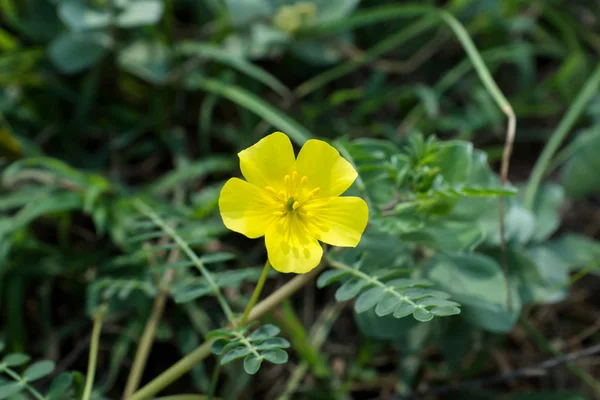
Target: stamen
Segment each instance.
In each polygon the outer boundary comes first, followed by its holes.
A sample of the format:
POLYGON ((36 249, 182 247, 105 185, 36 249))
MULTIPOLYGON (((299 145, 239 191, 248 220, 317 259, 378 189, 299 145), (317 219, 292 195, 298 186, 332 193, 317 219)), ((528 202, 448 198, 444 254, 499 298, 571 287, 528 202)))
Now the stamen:
POLYGON ((304 185, 306 184, 308 179, 307 176, 303 176, 300 181, 301 184, 304 185))
POLYGON ((282 217, 287 214, 286 213, 282 211, 274 211, 273 214, 274 216, 278 217, 282 217))
POLYGON ((297 208, 300 207, 300 203, 298 201, 294 201, 293 205, 292 206, 292 210, 295 211, 296 211, 297 208))
POLYGON ((320 188, 316 188, 309 192, 309 193, 307 197, 307 200, 311 199, 320 193, 320 188))
POLYGON ((296 182, 298 178, 298 174, 297 171, 293 171, 292 176, 292 181, 295 183, 296 182))
POLYGON ((297 213, 303 216, 307 216, 308 214, 308 212, 303 208, 299 208, 297 211, 297 213))
POLYGON ((284 191, 280 191, 279 194, 279 198, 283 201, 285 201, 286 197, 286 195, 284 191))
POLYGON ((286 174, 284 178, 284 181, 287 186, 289 184, 291 180, 290 176, 286 174))

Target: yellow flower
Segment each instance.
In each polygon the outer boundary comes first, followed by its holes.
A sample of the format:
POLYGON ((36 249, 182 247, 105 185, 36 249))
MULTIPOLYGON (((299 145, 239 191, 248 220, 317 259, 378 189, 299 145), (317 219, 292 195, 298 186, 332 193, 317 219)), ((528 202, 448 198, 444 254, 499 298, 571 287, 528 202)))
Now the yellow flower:
POLYGON ((250 238, 257 238, 264 235, 268 256, 272 266, 280 272, 307 273, 318 265, 324 252, 318 240, 335 246, 356 247, 368 222, 368 207, 363 199, 356 197, 338 197, 349 188, 357 177, 357 173, 351 164, 340 156, 339 152, 327 143, 314 139, 306 142, 296 160, 292 145, 288 137, 280 132, 275 132, 239 153, 240 167, 246 181, 236 178, 230 179, 224 186, 220 194, 219 207, 225 226, 250 238))

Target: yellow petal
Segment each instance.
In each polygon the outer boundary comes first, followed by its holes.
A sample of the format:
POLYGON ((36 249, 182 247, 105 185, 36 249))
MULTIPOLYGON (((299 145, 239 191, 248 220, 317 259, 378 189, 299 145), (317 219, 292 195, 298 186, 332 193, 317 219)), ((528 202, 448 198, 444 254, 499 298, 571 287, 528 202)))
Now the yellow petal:
POLYGON ((320 262, 323 253, 323 249, 316 239, 309 235, 298 218, 295 214, 288 214, 288 217, 274 223, 268 228, 265 237, 265 241, 269 260, 273 268, 282 273, 294 273, 301 274, 306 273, 315 268, 320 262))
POLYGON ((219 207, 222 218, 225 225, 228 229, 238 232, 250 238, 257 238, 264 235, 269 225, 274 222, 275 218, 274 212, 278 206, 273 197, 263 190, 252 184, 237 178, 231 178, 226 183, 221 191, 219 199, 219 207))
POLYGON ((305 143, 300 152, 296 163, 299 176, 307 176, 307 185, 312 188, 321 188, 316 197, 322 198, 339 196, 349 188, 357 177, 357 172, 349 162, 342 158, 338 151, 330 145, 321 140, 311 139, 305 143))
POLYGON ((368 222, 368 207, 364 200, 358 197, 332 197, 334 198, 318 199, 306 203, 302 208, 308 213, 303 219, 304 226, 311 235, 321 241, 335 246, 350 247, 355 247, 359 242, 368 222))
POLYGON ((290 139, 284 134, 279 131, 265 137, 252 146, 238 153, 242 173, 248 182, 263 188, 270 186, 278 192, 285 189, 284 182, 285 175, 291 175, 295 167, 295 160, 294 151, 290 139))

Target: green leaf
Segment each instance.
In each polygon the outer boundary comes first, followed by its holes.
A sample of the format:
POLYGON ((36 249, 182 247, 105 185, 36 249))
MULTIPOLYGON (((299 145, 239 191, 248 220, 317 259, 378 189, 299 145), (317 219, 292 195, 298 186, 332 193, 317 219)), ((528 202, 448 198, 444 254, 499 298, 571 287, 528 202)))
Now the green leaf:
POLYGON ((513 327, 520 313, 521 303, 515 286, 511 284, 512 309, 508 310, 506 302, 507 296, 506 291, 507 285, 501 267, 493 258, 479 254, 468 254, 436 255, 427 262, 428 277, 453 296, 462 306, 461 314, 471 323, 484 329, 494 332, 507 332, 513 327))
POLYGON ((413 313, 414 318, 419 321, 423 322, 427 322, 432 320, 434 316, 435 315, 423 308, 416 308, 413 313))
POLYGON ((239 346, 228 352, 222 356, 220 364, 225 365, 230 362, 237 359, 244 357, 251 353, 251 351, 248 347, 244 346, 239 346))
POLYGON ((298 145, 302 145, 308 140, 312 138, 311 133, 303 126, 272 105, 267 103, 257 96, 240 87, 224 83, 216 80, 207 79, 193 74, 186 82, 186 87, 191 90, 201 89, 214 94, 224 97, 249 110, 272 124, 275 128, 284 132, 298 145))
POLYGON ((363 292, 357 299, 355 305, 355 312, 360 313, 375 307, 377 303, 381 300, 385 293, 385 289, 381 287, 373 287, 363 292))
POLYGON ((435 157, 435 164, 440 169, 440 173, 444 178, 445 181, 452 184, 457 183, 463 183, 467 181, 471 171, 471 164, 473 149, 473 143, 461 141, 447 141, 439 144, 439 149, 435 157))
POLYGON ((35 363, 31 365, 27 368, 23 374, 23 378, 24 378, 28 381, 32 382, 41 378, 53 372, 55 368, 55 362, 48 360, 44 360, 35 363))
POLYGON ((330 284, 339 280, 348 274, 346 271, 334 269, 324 271, 318 278, 317 281, 317 287, 322 288, 330 284))
POLYGON ((565 196, 562 186, 554 184, 546 183, 540 187, 537 193, 533 208, 533 212, 535 219, 535 230, 532 236, 532 240, 538 242, 542 242, 549 238, 559 227, 561 219, 560 213, 560 209, 564 202, 565 196))
POLYGON ((124 70, 140 78, 153 84, 159 85, 167 83, 171 69, 171 54, 167 46, 158 41, 150 41, 138 40, 128 45, 120 50, 118 56, 118 62, 120 67, 124 70))
POLYGON ((116 17, 116 24, 123 28, 131 28, 139 26, 157 24, 160 20, 164 10, 164 5, 162 1, 158 0, 130 0, 123 11, 116 17))
POLYGON ((0 386, 0 399, 10 399, 12 395, 13 396, 22 391, 26 388, 25 387, 22 382, 10 382, 12 383, 5 384, 0 386))
POLYGON ((431 309, 429 309, 429 312, 436 316, 449 316, 453 315, 460 314, 461 311, 459 307, 454 306, 442 306, 438 307, 435 307, 431 309))
POLYGON ((370 282, 360 279, 353 278, 344 282, 336 292, 335 297, 337 301, 346 301, 350 300, 355 297, 366 287, 370 285, 370 282))
POLYGON ((30 356, 26 354, 20 353, 12 353, 3 357, 2 362, 5 365, 9 367, 19 366, 24 364, 28 362, 30 360, 30 356))
POLYGON ((90 33, 91 32, 77 33, 74 32, 61 34, 50 43, 48 50, 50 59, 53 63, 62 73, 69 74, 79 72, 95 64, 107 54, 112 45, 112 40, 108 35, 96 32, 90 33))
POLYGON ((244 360, 243 364, 245 372, 251 375, 254 375, 259 369, 262 363, 262 358, 257 358, 255 354, 250 354, 244 358, 244 360))
POLYGON ((281 330, 280 328, 274 325, 270 324, 265 325, 261 326, 251 334, 248 336, 248 340, 253 341, 260 341, 276 336, 281 330))
POLYGON ((256 19, 263 18, 271 16, 275 9, 271 4, 269 0, 225 0, 225 5, 227 6, 229 18, 234 25, 245 25, 256 19))
POLYGON ((217 253, 213 253, 205 255, 204 255, 199 259, 205 264, 207 264, 223 262, 233 260, 237 257, 234 253, 219 252, 217 253))
POLYGON ((184 41, 177 46, 176 51, 184 55, 195 56, 202 58, 207 58, 222 63, 231 67, 266 85, 282 96, 286 96, 290 94, 290 90, 272 74, 260 67, 250 62, 241 56, 235 54, 228 50, 217 47, 207 43, 203 43, 184 41))
POLYGON ((569 233, 554 241, 549 242, 548 244, 567 264, 569 268, 578 267, 587 267, 596 264, 596 265, 600 264, 600 242, 585 236, 577 234, 569 233))
POLYGON ((224 350, 226 345, 230 343, 230 340, 225 338, 219 338, 212 343, 211 348, 211 352, 216 355, 220 355, 222 354, 224 350))
POLYGON ((290 344, 286 339, 278 337, 274 337, 267 339, 263 342, 254 346, 255 350, 267 350, 275 348, 287 348, 291 345, 290 344))
POLYGON ((262 352, 262 357, 266 360, 274 364, 282 364, 287 362, 288 360, 288 355, 286 351, 279 349, 271 349, 273 350, 268 350, 263 353, 262 352))
MULTIPOLYGON (((393 313, 397 306, 402 303, 402 299, 391 293, 386 293, 382 298, 375 308, 376 315, 381 317, 389 314, 393 313)), ((413 312, 411 310, 407 315, 408 315, 413 312)))
POLYGON ((59 2, 58 16, 73 31, 80 31, 91 30, 108 27, 110 25, 112 17, 111 13, 109 9, 98 9, 89 7, 85 2, 70 0, 59 2))
POLYGON ((600 169, 600 157, 598 157, 596 149, 600 148, 600 125, 595 125, 594 127, 579 134, 572 145, 576 150, 565 164, 561 172, 561 181, 565 188, 567 195, 571 197, 584 197, 590 194, 600 192, 600 175, 598 172, 600 169))
POLYGON ((412 303, 403 302, 397 306, 394 311, 393 316, 396 318, 403 318, 411 314, 416 310, 416 306, 412 303))
POLYGON ((49 389, 47 393, 47 400, 62 400, 65 393, 71 386, 73 382, 73 374, 66 372, 64 372, 55 377, 50 385, 49 389))

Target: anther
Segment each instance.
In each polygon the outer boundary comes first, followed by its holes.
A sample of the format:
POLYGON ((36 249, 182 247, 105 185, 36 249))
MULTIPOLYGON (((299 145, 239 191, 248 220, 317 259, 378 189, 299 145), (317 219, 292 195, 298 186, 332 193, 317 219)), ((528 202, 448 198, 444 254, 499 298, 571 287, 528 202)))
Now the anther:
POLYGON ((297 181, 298 177, 298 173, 295 171, 293 171, 292 176, 292 181, 295 183, 297 181))
POLYGON ((292 210, 295 211, 296 211, 297 208, 300 207, 300 203, 297 201, 295 201, 292 206, 292 210))
POLYGON ((304 185, 306 184, 308 179, 307 176, 303 176, 300 181, 301 184, 304 185))
POLYGON ((275 211, 274 210, 273 215, 277 217, 281 217, 285 215, 286 213, 282 211, 275 211))
POLYGON ((289 184, 291 180, 290 176, 289 175, 285 175, 284 180, 285 184, 289 184))
POLYGON ((307 199, 310 199, 314 197, 319 194, 320 190, 320 188, 315 188, 308 194, 307 199))

